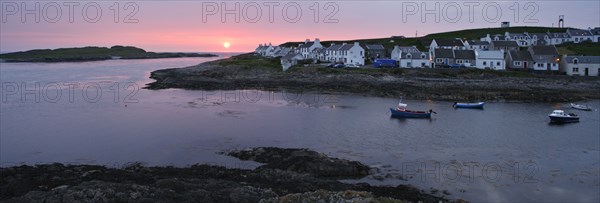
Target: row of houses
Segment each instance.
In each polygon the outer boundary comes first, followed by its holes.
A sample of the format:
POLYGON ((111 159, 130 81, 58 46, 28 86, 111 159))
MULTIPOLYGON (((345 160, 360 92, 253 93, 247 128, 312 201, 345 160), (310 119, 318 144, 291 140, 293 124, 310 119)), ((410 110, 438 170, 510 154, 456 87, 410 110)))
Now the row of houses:
POLYGON ((513 40, 471 41, 464 41, 460 39, 432 39, 427 47, 430 51, 421 51, 414 46, 394 46, 389 55, 385 55, 387 51, 382 45, 362 45, 357 42, 352 43, 330 44, 327 48, 322 45, 318 38, 313 41, 307 40, 296 47, 282 47, 262 44, 256 49, 256 53, 266 57, 281 57, 281 63, 284 70, 285 70, 303 60, 314 62, 321 61, 321 62, 342 63, 348 66, 363 66, 367 58, 387 58, 395 60, 400 68, 429 68, 452 67, 470 67, 482 69, 502 70, 509 69, 522 69, 540 71, 556 71, 570 75, 598 76, 600 63, 600 56, 561 56, 554 45, 531 45, 523 47, 513 40))
POLYGON ((337 44, 333 43, 326 47, 321 44, 318 38, 313 41, 307 40, 296 47, 289 47, 273 46, 270 44, 261 44, 256 48, 255 53, 265 57, 281 57, 281 63, 284 70, 286 70, 290 67, 297 64, 301 60, 311 60, 315 62, 319 61, 322 62, 338 63, 350 66, 361 66, 365 65, 365 50, 358 42, 337 44))
POLYGON ((522 33, 511 33, 507 32, 503 35, 499 34, 493 35, 488 34, 488 35, 481 38, 480 41, 485 41, 489 42, 496 41, 515 41, 518 45, 522 47, 526 47, 534 45, 558 45, 570 42, 575 43, 579 43, 587 41, 592 42, 600 42, 600 27, 595 28, 588 28, 587 30, 573 29, 568 29, 563 33, 552 33, 548 32, 544 33, 530 33, 526 32, 522 33))

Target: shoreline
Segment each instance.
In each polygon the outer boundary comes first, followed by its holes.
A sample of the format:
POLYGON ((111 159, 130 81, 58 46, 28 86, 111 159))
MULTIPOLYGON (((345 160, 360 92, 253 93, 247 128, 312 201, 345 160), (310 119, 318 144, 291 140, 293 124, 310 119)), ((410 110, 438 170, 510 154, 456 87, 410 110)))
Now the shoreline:
POLYGON ((407 99, 422 100, 461 101, 473 101, 480 100, 484 101, 523 102, 569 102, 593 99, 600 99, 600 78, 592 77, 582 77, 539 75, 519 72, 494 72, 486 70, 470 69, 362 69, 344 70, 316 67, 295 67, 283 73, 278 66, 274 66, 278 60, 257 58, 251 54, 245 54, 224 59, 208 62, 189 67, 157 70, 152 72, 150 78, 157 80, 149 84, 144 88, 156 90, 160 89, 177 88, 195 90, 230 90, 251 89, 271 91, 278 90, 309 92, 316 92, 328 94, 350 94, 367 96, 390 97, 397 98, 401 96, 407 99), (254 63, 257 59, 260 63, 254 63))
MULTIPOLYGON (((264 164, 253 170, 232 168, 210 165, 194 165, 184 168, 166 167, 149 167, 136 163, 119 169, 92 165, 64 165, 59 163, 30 166, 18 166, 6 168, 0 168, 2 180, 0 184, 0 202, 45 201, 100 201, 109 202, 120 201, 135 202, 146 201, 209 202, 289 202, 300 202, 337 199, 348 201, 387 202, 441 202, 450 202, 446 198, 433 195, 409 185, 385 186, 372 186, 366 183, 342 183, 341 179, 357 179, 370 174, 373 168, 359 162, 333 158, 317 152, 306 149, 290 149, 267 147, 261 147, 245 150, 233 151, 225 154, 239 159, 259 162, 264 164)), ((465 200, 451 200, 459 203, 465 200)))

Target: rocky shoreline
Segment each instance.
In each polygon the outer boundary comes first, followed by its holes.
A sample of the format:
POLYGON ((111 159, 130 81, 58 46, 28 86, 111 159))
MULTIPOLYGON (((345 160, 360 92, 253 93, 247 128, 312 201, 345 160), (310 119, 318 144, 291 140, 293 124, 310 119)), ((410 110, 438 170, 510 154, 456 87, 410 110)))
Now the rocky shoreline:
POLYGON ((166 167, 149 167, 138 164, 133 164, 120 169, 102 166, 50 164, 31 166, 19 166, 0 169, 0 202, 177 202, 347 202, 464 202, 463 200, 450 200, 429 194, 408 185, 388 186, 372 186, 365 183, 351 184, 339 182, 337 178, 359 178, 368 175, 371 168, 358 162, 327 157, 326 155, 305 149, 257 148, 253 149, 229 152, 229 155, 245 160, 254 160, 265 164, 253 170, 228 168, 208 165, 194 165, 186 168, 166 167))
POLYGON ((176 88, 206 90, 228 90, 251 89, 275 91, 279 90, 326 93, 335 94, 353 94, 369 96, 392 97, 402 97, 410 99, 456 101, 475 100, 498 101, 545 102, 566 102, 600 98, 600 77, 574 77, 558 75, 545 75, 517 72, 502 72, 485 70, 465 69, 366 69, 344 70, 315 67, 295 67, 283 73, 279 67, 274 67, 279 60, 267 59, 261 59, 251 54, 246 54, 226 59, 209 62, 190 67, 158 70, 151 73, 151 78, 157 81, 147 85, 147 89, 157 89, 176 88), (271 60, 267 64, 261 63, 246 65, 237 61, 251 61, 258 60, 271 60))

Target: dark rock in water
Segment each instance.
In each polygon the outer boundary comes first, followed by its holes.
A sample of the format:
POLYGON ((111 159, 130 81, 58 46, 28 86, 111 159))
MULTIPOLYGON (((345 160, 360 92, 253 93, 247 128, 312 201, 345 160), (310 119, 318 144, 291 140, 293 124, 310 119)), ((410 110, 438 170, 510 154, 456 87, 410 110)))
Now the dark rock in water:
POLYGON ((339 178, 344 177, 352 177, 359 178, 368 175, 370 168, 362 163, 355 161, 351 161, 328 157, 324 154, 306 149, 287 149, 268 147, 261 147, 248 150, 234 151, 229 153, 229 155, 243 160, 250 160, 267 164, 258 168, 272 168, 312 174, 319 177, 335 177, 339 178))
POLYGON ((219 166, 195 165, 186 168, 166 167, 150 167, 137 163, 121 168, 108 168, 104 166, 51 164, 31 166, 26 165, 0 169, 0 202, 220 202, 349 202, 353 201, 366 202, 432 202, 447 201, 446 199, 422 192, 416 188, 404 185, 394 187, 384 186, 371 186, 365 183, 351 184, 338 181, 334 179, 318 177, 363 176, 370 168, 357 162, 331 158, 313 151, 301 149, 257 148, 252 150, 234 152, 230 153, 248 160, 256 160, 268 164, 255 170, 231 169, 219 166))

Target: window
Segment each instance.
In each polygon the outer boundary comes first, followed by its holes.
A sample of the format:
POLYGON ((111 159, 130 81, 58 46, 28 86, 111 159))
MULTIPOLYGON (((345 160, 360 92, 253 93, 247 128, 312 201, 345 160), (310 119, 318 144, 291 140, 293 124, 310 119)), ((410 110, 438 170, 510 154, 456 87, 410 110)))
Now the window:
POLYGON ((577 68, 572 68, 572 72, 579 72, 579 69, 577 68))
POLYGON ((516 66, 521 66, 521 61, 515 61, 514 64, 516 66))
POLYGON ((578 59, 574 59, 573 62, 573 64, 578 64, 578 59))
POLYGON ((456 61, 458 64, 463 63, 463 60, 460 60, 460 59, 456 61))
POLYGON ((542 67, 543 69, 544 65, 545 64, 540 63, 537 64, 538 67, 542 67))
POLYGON ((413 57, 409 54, 407 54, 406 57, 407 59, 411 59, 413 57))
POLYGON ((501 63, 499 62, 497 62, 497 66, 500 66, 501 63))
POLYGON ((487 63, 485 60, 483 63, 484 66, 488 64, 487 63))
POLYGON ((438 63, 442 63, 443 61, 443 59, 441 58, 436 58, 436 62, 438 63))
POLYGON ((425 59, 426 55, 425 57, 425 54, 422 54, 421 57, 421 59, 425 59))

